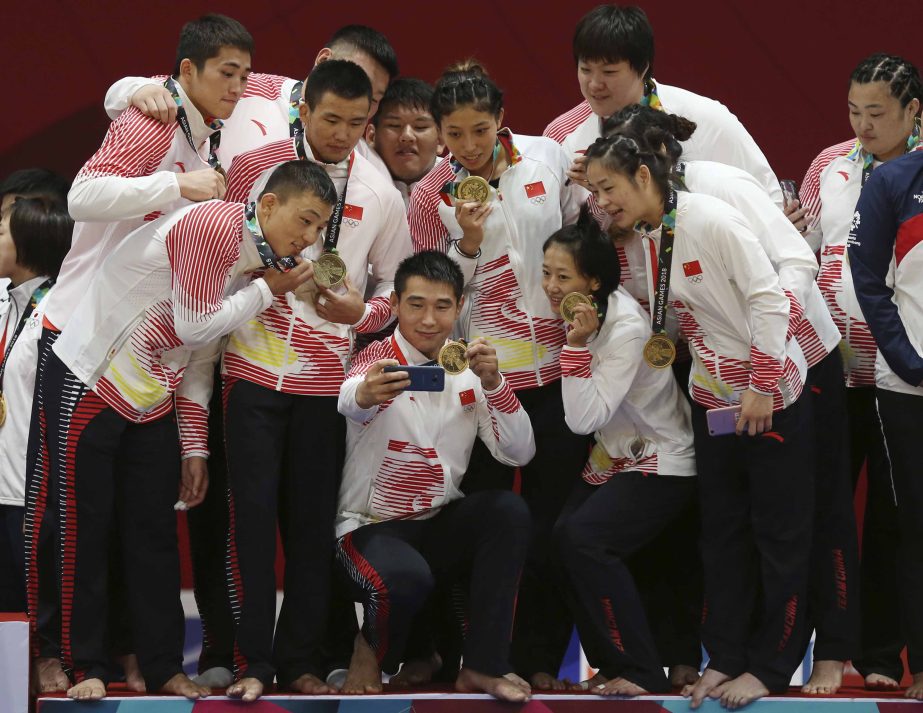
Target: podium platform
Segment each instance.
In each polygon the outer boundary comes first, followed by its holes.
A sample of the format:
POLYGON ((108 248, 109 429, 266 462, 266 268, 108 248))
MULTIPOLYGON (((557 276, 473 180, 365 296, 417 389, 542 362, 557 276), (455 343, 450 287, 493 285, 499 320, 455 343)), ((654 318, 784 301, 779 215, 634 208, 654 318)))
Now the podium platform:
MULTIPOLYGON (((397 692, 374 696, 306 696, 268 695, 256 702, 248 704, 217 696, 194 702, 174 697, 136 696, 121 696, 117 693, 103 701, 88 705, 59 698, 39 698, 37 713, 149 713, 689 713, 689 700, 678 696, 654 696, 631 699, 608 699, 588 694, 539 694, 526 704, 503 703, 485 695, 465 695, 447 692, 416 693, 397 692)), ((824 698, 795 695, 767 697, 746 707, 747 713, 923 713, 923 703, 904 699, 901 695, 870 697, 861 689, 846 689, 840 696, 824 698)), ((699 709, 702 713, 727 713, 717 701, 709 700, 699 709)))

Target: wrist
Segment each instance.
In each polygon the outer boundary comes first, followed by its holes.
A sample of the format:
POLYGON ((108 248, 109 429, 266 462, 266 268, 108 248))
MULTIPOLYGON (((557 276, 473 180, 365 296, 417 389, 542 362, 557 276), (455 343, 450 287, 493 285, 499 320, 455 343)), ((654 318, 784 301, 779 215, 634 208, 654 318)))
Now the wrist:
POLYGON ((481 378, 481 384, 483 389, 488 392, 496 391, 502 385, 502 379, 498 371, 493 373, 485 375, 481 378))
POLYGON ((457 249, 464 255, 470 257, 475 257, 480 251, 480 246, 483 240, 483 231, 465 231, 462 238, 456 244, 457 249))

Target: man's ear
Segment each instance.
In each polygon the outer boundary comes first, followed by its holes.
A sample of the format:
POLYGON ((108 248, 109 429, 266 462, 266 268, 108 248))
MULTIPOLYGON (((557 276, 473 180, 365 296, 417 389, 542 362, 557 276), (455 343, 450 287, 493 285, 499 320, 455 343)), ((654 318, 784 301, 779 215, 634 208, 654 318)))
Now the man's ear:
POLYGON ((392 291, 389 298, 391 307, 392 313, 397 318, 398 303, 399 299, 395 291, 392 291))
POLYGON ((193 76, 193 71, 195 67, 194 63, 189 58, 185 58, 181 60, 179 67, 179 76, 184 78, 189 79, 193 76))
POLYGON ((464 293, 459 299, 457 304, 456 315, 456 320, 459 316, 461 311, 464 304, 465 298, 464 293))
POLYGON ((325 47, 320 50, 317 55, 315 59, 315 67, 323 62, 334 58, 333 51, 329 48, 325 47))
POLYGON ((366 142, 368 143, 370 147, 374 148, 375 130, 374 124, 370 122, 366 128, 365 137, 366 142))
POLYGON ((270 193, 266 193, 259 198, 258 204, 262 213, 267 216, 277 207, 279 202, 276 194, 270 193))

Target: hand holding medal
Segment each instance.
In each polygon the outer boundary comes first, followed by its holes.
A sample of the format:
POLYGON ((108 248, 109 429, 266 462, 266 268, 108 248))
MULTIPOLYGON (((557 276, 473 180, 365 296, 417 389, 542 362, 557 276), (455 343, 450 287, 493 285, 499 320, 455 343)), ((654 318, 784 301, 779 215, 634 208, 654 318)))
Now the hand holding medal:
POLYGON ((571 292, 564 297, 561 302, 560 313, 565 322, 570 325, 567 335, 568 345, 574 347, 585 347, 589 337, 599 329, 600 321, 597 306, 591 297, 579 292, 571 292))
POLYGON ((499 370, 499 364, 495 349, 483 338, 479 337, 471 342, 467 349, 466 358, 470 369, 480 378, 482 386, 485 390, 492 391, 499 387, 501 383, 501 378, 499 370))

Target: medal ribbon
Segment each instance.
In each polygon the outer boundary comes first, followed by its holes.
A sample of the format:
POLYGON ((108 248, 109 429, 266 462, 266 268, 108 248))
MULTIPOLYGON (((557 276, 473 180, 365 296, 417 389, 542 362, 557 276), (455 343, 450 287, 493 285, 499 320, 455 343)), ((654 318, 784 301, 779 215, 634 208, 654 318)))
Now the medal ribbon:
MULTIPOLYGON (((333 209, 329 223, 326 232, 323 246, 324 252, 336 253, 340 230, 345 206, 345 202, 349 180, 354 162, 355 154, 353 151, 349 158, 346 180, 342 190, 333 209)), ((300 144, 302 153, 304 151, 303 142, 300 144)))
MULTIPOLYGON (((399 364, 407 367, 409 364, 398 344, 393 332, 390 338, 392 347, 395 354, 395 357, 399 364)), ((426 366, 433 366, 437 364, 436 360, 430 360, 421 365, 426 366)))
POLYGON ((666 332, 666 313, 672 264, 674 235, 676 219, 677 194, 675 188, 671 187, 664 210, 661 233, 660 248, 657 263, 657 279, 655 285, 656 289, 652 309, 652 330, 654 334, 661 334, 666 332))
MULTIPOLYGON (((491 161, 495 163, 502 147, 506 152, 510 161, 510 166, 517 164, 522 160, 522 154, 513 143, 509 129, 503 129, 497 133, 497 140, 494 147, 491 161)), ((456 189, 459 181, 448 181, 442 188, 441 193, 454 197, 456 197, 456 189)), ((453 157, 450 157, 450 165, 456 178, 463 168, 462 164, 453 157)))
POLYGON ((297 81, 293 87, 290 97, 289 104, 289 123, 290 135, 292 138, 303 135, 304 131, 303 125, 300 118, 300 114, 299 110, 301 101, 301 96, 303 81, 297 81))
POLYGON ((20 317, 16 328, 4 350, 2 362, 0 362, 0 394, 2 394, 2 382, 9 356, 16 341, 23 330, 27 320, 50 289, 54 284, 55 280, 51 278, 41 283, 31 295, 28 306, 20 317))
MULTIPOLYGON (((856 161, 861 158, 863 167, 861 185, 864 187, 870 177, 874 167, 874 155, 866 151, 858 139, 854 146, 846 156, 848 160, 856 161)), ((905 148, 905 154, 915 150, 920 143, 921 139, 921 130, 919 125, 915 125, 913 130, 909 136, 905 148)))
MULTIPOLYGON (((171 77, 165 81, 164 85, 170 92, 177 106, 176 121, 180 126, 190 146, 197 155, 198 149, 195 143, 188 117, 183 105, 183 101, 179 94, 175 80, 171 77)), ((209 136, 209 153, 207 161, 210 167, 217 171, 222 171, 217 154, 221 137, 220 130, 223 125, 222 121, 216 119, 207 125, 215 131, 209 136)))
POLYGON ((288 271, 297 265, 293 256, 280 257, 275 254, 272 248, 265 239, 256 218, 256 203, 251 201, 245 210, 245 218, 247 227, 251 234, 262 263, 268 268, 274 268, 282 272, 288 271))
POLYGON ((644 83, 644 94, 639 103, 642 106, 647 106, 654 110, 664 111, 662 103, 657 93, 657 85, 653 79, 647 79, 644 83))

